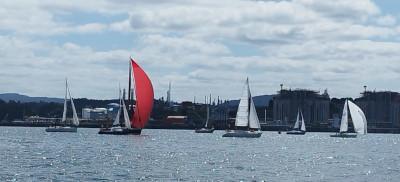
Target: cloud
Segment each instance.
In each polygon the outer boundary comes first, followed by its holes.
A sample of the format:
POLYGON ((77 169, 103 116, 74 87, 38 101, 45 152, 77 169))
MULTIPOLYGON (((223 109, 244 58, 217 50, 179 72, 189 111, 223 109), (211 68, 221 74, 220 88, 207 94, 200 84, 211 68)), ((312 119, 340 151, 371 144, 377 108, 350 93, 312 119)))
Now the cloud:
MULTIPOLYGON (((117 82, 126 83, 127 62, 129 55, 133 55, 149 75, 153 82, 157 97, 165 96, 169 81, 173 81, 173 94, 175 100, 192 100, 194 95, 200 98, 211 93, 225 98, 236 98, 240 96, 242 85, 246 77, 250 78, 253 94, 275 94, 281 83, 290 88, 308 88, 318 90, 328 88, 333 96, 357 96, 363 85, 385 89, 382 80, 395 81, 399 70, 400 48, 399 38, 400 29, 395 16, 384 12, 370 0, 349 1, 345 0, 330 1, 310 0, 275 1, 235 0, 206 1, 190 1, 176 0, 167 2, 158 0, 128 1, 89 0, 84 2, 70 1, 32 1, 21 3, 5 1, 0 3, 0 41, 4 44, 0 46, 1 70, 0 84, 7 86, 1 88, 0 92, 16 91, 28 94, 54 96, 62 95, 62 81, 65 76, 70 77, 74 91, 78 97, 104 98, 115 98, 117 82), (120 45, 116 48, 107 44, 107 39, 118 43, 126 41, 126 45, 120 45), (35 85, 25 86, 31 80, 37 80, 35 85), (103 41, 97 45, 99 39, 103 41), (93 40, 93 44, 86 43, 93 40)), ((391 89, 399 89, 394 86, 387 86, 391 89)))
POLYGON ((377 24, 384 26, 391 26, 395 25, 397 21, 395 17, 390 15, 384 15, 386 16, 381 16, 376 19, 377 24))

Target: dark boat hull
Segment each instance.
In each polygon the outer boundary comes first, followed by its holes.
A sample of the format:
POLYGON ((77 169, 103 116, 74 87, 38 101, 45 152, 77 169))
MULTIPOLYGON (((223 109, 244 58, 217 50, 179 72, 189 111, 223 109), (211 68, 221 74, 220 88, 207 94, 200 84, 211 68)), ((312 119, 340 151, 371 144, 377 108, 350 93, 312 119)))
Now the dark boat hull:
POLYGON ((124 128, 126 129, 116 131, 109 129, 102 129, 97 133, 100 134, 117 135, 140 135, 142 130, 143 129, 135 128, 130 128, 132 129, 124 128))
POLYGON ((213 133, 214 132, 214 128, 208 129, 210 128, 200 128, 202 129, 197 129, 196 128, 195 133, 213 133))
POLYGON ((306 132, 305 131, 293 130, 294 131, 290 131, 286 132, 286 134, 291 135, 305 135, 306 132))
POLYGON ((44 130, 47 132, 77 132, 77 127, 49 127, 44 130))
POLYGON ((334 137, 345 138, 355 138, 358 136, 356 134, 352 134, 342 133, 337 133, 333 135, 330 135, 330 137, 334 137))
POLYGON ((256 131, 248 131, 238 130, 234 130, 229 132, 228 132, 223 135, 222 137, 231 137, 248 138, 257 138, 261 137, 261 134, 263 133, 256 131))

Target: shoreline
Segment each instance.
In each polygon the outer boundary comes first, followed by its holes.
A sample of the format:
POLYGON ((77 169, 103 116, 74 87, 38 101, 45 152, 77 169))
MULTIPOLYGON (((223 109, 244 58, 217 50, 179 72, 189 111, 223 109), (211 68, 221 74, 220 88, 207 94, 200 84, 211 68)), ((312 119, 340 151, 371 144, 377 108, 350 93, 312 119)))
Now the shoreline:
MULTIPOLYGON (((38 123, 16 122, 6 122, 2 121, 4 122, 0 122, 0 127, 48 127, 52 124, 50 123, 38 123)), ((151 125, 147 125, 144 129, 155 129, 176 130, 193 130, 197 129, 196 127, 187 125, 159 125, 149 124, 151 125)), ((368 133, 372 133, 393 134, 400 134, 400 129, 392 128, 370 128, 369 130, 368 128, 368 133)), ((291 130, 290 129, 280 126, 262 126, 261 129, 263 131, 276 131, 276 132, 280 131, 283 133, 289 130, 291 130)), ((317 132, 336 133, 338 129, 332 128, 307 128, 307 132, 317 132)), ((101 126, 97 124, 89 123, 82 124, 77 128, 101 128, 101 126)), ((225 128, 220 127, 216 127, 215 130, 225 130, 225 128)))

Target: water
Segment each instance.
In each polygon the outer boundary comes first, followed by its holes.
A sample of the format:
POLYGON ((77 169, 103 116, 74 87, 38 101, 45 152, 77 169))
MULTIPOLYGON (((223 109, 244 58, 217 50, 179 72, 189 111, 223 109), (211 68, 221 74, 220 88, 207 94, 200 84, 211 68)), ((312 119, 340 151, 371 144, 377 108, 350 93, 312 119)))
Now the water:
POLYGON ((97 135, 97 129, 78 129, 78 133, 46 133, 43 128, 30 128, 0 127, 0 181, 141 181, 277 181, 398 181, 400 174, 400 135, 382 134, 371 134, 353 139, 331 138, 328 133, 308 133, 304 136, 289 136, 285 134, 280 135, 275 132, 264 132, 261 138, 254 139, 238 138, 222 138, 223 131, 217 131, 212 134, 196 134, 192 131, 186 130, 144 130, 142 136, 121 136, 97 135))

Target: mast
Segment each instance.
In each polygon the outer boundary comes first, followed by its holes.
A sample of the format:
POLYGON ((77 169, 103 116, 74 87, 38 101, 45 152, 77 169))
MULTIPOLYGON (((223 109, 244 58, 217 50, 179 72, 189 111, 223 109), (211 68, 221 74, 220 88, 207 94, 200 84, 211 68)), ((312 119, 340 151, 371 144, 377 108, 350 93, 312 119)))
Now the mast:
POLYGON ((248 129, 250 129, 250 120, 251 104, 252 104, 251 101, 252 97, 250 91, 248 77, 247 77, 246 81, 248 96, 247 100, 248 102, 248 106, 247 111, 248 109, 247 115, 248 113, 247 117, 248 123, 248 129))
POLYGON ((132 66, 130 60, 129 63, 129 74, 128 89, 128 107, 129 113, 133 113, 131 112, 132 110, 132 102, 131 98, 132 100, 131 95, 131 78, 132 66))

